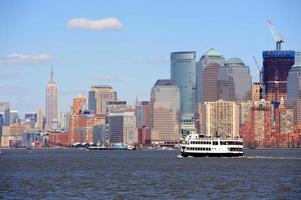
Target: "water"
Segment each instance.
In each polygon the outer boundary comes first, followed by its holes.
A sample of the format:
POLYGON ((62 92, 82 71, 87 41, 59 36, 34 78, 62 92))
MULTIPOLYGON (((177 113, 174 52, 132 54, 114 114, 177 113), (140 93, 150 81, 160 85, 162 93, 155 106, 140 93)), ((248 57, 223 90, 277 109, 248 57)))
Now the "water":
POLYGON ((178 158, 179 151, 92 151, 68 149, 51 150, 2 150, 0 157, 0 199, 301 199, 301 150, 247 150, 243 158, 178 158))

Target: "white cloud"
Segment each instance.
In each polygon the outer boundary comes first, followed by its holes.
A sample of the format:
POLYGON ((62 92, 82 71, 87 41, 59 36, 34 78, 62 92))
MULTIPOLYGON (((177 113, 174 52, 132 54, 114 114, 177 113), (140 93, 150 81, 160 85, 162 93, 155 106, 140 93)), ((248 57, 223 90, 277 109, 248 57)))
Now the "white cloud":
POLYGON ((44 54, 34 55, 25 55, 14 53, 15 54, 11 54, 4 56, 0 56, 0 64, 35 64, 47 62, 51 61, 53 59, 48 55, 44 54))
POLYGON ((94 80, 101 81, 106 81, 113 82, 111 81, 116 82, 121 82, 125 80, 121 78, 120 77, 107 75, 101 76, 102 75, 97 75, 94 79, 94 80))
POLYGON ((67 26, 70 28, 93 29, 91 30, 118 30, 122 28, 123 24, 117 19, 113 17, 109 18, 106 18, 94 20, 83 18, 76 18, 72 19, 67 22, 67 26))

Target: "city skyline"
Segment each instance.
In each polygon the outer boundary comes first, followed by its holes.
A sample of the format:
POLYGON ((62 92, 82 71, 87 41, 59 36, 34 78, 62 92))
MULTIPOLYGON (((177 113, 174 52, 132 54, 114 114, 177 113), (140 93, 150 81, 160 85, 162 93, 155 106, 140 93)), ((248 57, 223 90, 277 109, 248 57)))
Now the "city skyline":
POLYGON ((279 33, 286 38, 282 49, 300 50, 298 46, 301 42, 298 36, 301 32, 297 22, 300 17, 298 13, 299 1, 282 1, 275 3, 271 1, 246 3, 235 1, 220 2, 218 5, 213 3, 192 1, 188 3, 180 2, 175 3, 174 10, 169 9, 170 1, 157 3, 132 1, 129 3, 119 2, 103 4, 92 0, 89 5, 75 0, 67 15, 62 11, 70 6, 65 2, 46 1, 41 4, 36 1, 19 2, 15 1, 2 1, 0 8, 0 23, 7 28, 0 31, 0 42, 2 46, 0 53, 0 101, 10 102, 12 110, 18 110, 21 116, 26 113, 34 112, 37 107, 45 108, 44 91, 48 81, 51 64, 54 64, 54 78, 58 84, 59 108, 60 112, 69 110, 74 96, 84 92, 87 97, 90 85, 110 85, 117 91, 120 100, 125 100, 133 105, 137 96, 142 100, 149 100, 151 87, 157 79, 169 78, 170 65, 169 58, 171 52, 180 51, 196 51, 197 62, 203 54, 211 48, 215 48, 227 58, 236 57, 242 59, 245 64, 249 66, 254 81, 258 81, 258 73, 252 58, 253 54, 262 66, 262 50, 275 50, 275 42, 266 24, 267 19, 272 19, 279 33), (81 25, 89 20, 95 20, 107 19, 105 21, 97 21, 86 27, 81 25), (209 9, 201 9, 201 6, 217 10, 213 16, 209 9), (179 16, 180 9, 191 9, 179 16), (234 4, 236 9, 231 12, 226 11, 234 4), (99 26, 99 22, 107 24, 106 26, 99 26), (280 8, 284 11, 279 15, 280 8), (150 12, 154 8, 156 13, 150 12), (24 13, 25 17, 19 14, 24 13))

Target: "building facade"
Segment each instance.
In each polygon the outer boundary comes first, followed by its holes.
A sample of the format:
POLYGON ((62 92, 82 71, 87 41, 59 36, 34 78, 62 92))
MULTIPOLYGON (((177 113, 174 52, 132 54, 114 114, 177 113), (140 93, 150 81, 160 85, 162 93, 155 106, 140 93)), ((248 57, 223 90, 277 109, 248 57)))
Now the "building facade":
POLYGON ((301 52, 296 52, 295 61, 295 63, 290 70, 288 74, 287 83, 287 87, 288 99, 301 99, 301 52))
POLYGON ((117 94, 113 89, 111 86, 101 85, 93 85, 90 90, 89 93, 89 99, 88 108, 89 110, 94 112, 94 114, 107 114, 106 107, 107 101, 113 101, 117 100, 117 94))
POLYGON ((69 144, 80 143, 89 142, 87 143, 92 143, 93 141, 93 136, 94 120, 95 116, 94 114, 89 112, 90 111, 85 111, 79 114, 71 114, 69 117, 69 135, 68 140, 69 138, 69 144))
POLYGON ((274 102, 276 101, 280 101, 281 98, 287 99, 287 82, 288 74, 292 67, 294 63, 295 53, 294 51, 264 51, 263 54, 263 81, 265 93, 265 100, 274 102))
POLYGON ((87 100, 86 96, 85 96, 81 94, 79 95, 78 96, 73 98, 73 113, 75 114, 79 114, 85 110, 87 109, 87 100))
POLYGON ((217 100, 219 101, 211 102, 204 102, 202 105, 202 124, 203 134, 207 137, 215 137, 230 138, 234 138, 239 137, 239 105, 238 105, 234 102, 227 101, 221 100, 217 100))
POLYGON ((263 97, 263 85, 260 83, 256 82, 252 84, 252 102, 256 101, 260 101, 263 97))
POLYGON ((194 51, 188 51, 184 52, 175 52, 171 53, 170 60, 170 79, 175 81, 180 91, 180 98, 181 112, 182 116, 186 115, 190 115, 195 113, 196 96, 196 52, 194 51))
POLYGON ((51 76, 50 80, 47 85, 46 92, 46 107, 45 112, 46 110, 46 128, 49 130, 51 130, 53 126, 53 124, 57 123, 58 119, 58 95, 56 82, 54 82, 53 77, 53 70, 51 70, 51 76))
POLYGON ((224 66, 225 62, 225 59, 223 55, 216 50, 214 49, 209 49, 201 58, 199 62, 197 62, 196 72, 197 88, 197 102, 202 102, 217 101, 219 97, 218 81, 219 71, 220 73, 220 68, 224 66))
POLYGON ((37 107, 36 110, 36 118, 35 129, 38 130, 43 130, 43 120, 44 116, 43 115, 43 111, 41 107, 37 107))
POLYGON ((137 128, 144 126, 149 127, 150 125, 150 119, 149 121, 150 115, 150 102, 148 101, 141 101, 136 103, 136 110, 135 108, 136 114, 136 124, 137 128))
POLYGON ((6 126, 10 124, 10 103, 8 102, 0 102, 0 115, 1 113, 0 126, 2 125, 3 126, 7 125, 6 126))
POLYGON ((225 63, 225 65, 220 68, 220 70, 218 80, 219 86, 218 84, 219 90, 219 99, 222 99, 228 101, 234 101, 251 100, 251 96, 252 76, 251 78, 249 66, 246 66, 242 60, 238 58, 229 58, 225 63))
POLYGON ((158 145, 171 142, 180 142, 180 92, 177 86, 175 81, 171 80, 164 79, 162 80, 158 80, 153 87, 151 93, 151 99, 150 103, 151 107, 151 140, 153 144, 158 145))
POLYGON ((295 63, 289 73, 287 81, 287 88, 288 98, 285 103, 287 107, 293 109, 294 115, 294 125, 297 126, 301 127, 301 52, 296 52, 295 61, 295 63))
POLYGON ((136 120, 135 113, 133 112, 122 112, 118 113, 110 113, 108 116, 108 123, 109 129, 108 127, 109 139, 110 143, 114 144, 119 143, 125 144, 134 145, 138 143, 138 135, 136 125, 136 120))

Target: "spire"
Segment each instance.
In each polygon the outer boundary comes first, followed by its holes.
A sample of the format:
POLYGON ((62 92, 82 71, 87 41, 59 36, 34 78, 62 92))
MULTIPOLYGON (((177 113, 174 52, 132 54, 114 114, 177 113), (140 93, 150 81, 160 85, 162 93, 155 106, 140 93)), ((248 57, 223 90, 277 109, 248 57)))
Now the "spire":
POLYGON ((53 82, 53 65, 51 65, 51 77, 50 81, 53 82))

